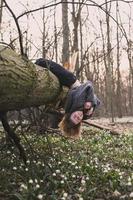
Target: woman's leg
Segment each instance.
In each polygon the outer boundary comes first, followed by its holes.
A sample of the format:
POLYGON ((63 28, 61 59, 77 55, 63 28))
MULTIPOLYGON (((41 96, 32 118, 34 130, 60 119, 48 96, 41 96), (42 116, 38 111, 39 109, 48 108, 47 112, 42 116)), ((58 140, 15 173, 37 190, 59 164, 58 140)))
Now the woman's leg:
POLYGON ((54 74, 56 75, 59 80, 61 85, 62 85, 66 86, 70 88, 76 81, 77 80, 75 76, 75 75, 64 68, 60 65, 55 62, 53 62, 53 61, 41 58, 40 58, 36 60, 35 64, 39 65, 40 66, 48 69, 54 74))

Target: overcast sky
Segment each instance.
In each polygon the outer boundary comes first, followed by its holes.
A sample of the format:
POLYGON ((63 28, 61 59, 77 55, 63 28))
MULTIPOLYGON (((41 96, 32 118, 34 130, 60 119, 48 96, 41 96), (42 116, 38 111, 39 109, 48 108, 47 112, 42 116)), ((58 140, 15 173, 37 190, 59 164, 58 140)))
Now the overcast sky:
MULTIPOLYGON (((28 26, 29 32, 32 36, 32 41, 33 41, 35 45, 40 43, 40 47, 41 45, 41 40, 42 34, 41 36, 42 26, 42 12, 36 12, 32 15, 30 15, 29 20, 28 18, 29 23, 27 23, 27 17, 25 16, 18 20, 21 24, 21 30, 24 27, 28 26)), ((44 5, 47 6, 47 5, 55 3, 55 1, 56 0, 25 0, 21 1, 15 0, 7 0, 8 5, 9 5, 15 14, 17 16, 18 16, 27 10, 34 9, 38 8, 44 5)), ((94 36, 94 32, 98 33, 99 31, 99 25, 98 18, 105 19, 105 13, 95 7, 89 7, 89 15, 91 22, 90 26, 94 27, 90 29, 90 32, 88 32, 89 38, 88 36, 87 42, 91 42, 91 39, 93 42, 94 36)), ((2 25, 4 32, 4 38, 7 42, 8 43, 9 38, 9 34, 10 30, 14 35, 17 35, 16 27, 14 21, 14 20, 9 12, 5 11, 4 12, 3 21, 3 25, 2 25), (9 21, 11 25, 10 29, 9 27, 9 21)), ((130 9, 129 5, 125 3, 119 2, 121 14, 121 16, 124 26, 128 28, 128 17, 130 13, 130 9)), ((60 29, 62 25, 61 22, 61 5, 56 6, 56 14, 57 28, 60 29)), ((52 23, 50 16, 49 19, 49 34, 53 34, 52 30, 53 22, 52 23)), ((111 14, 114 18, 115 16, 115 2, 112 3, 112 9, 114 5, 114 14, 113 12, 113 8, 111 14)), ((50 9, 54 9, 52 8, 45 10, 46 14, 46 16, 50 15, 50 9)), ((102 0, 95 0, 95 2, 99 3, 103 3, 106 1, 102 0)), ((127 64, 127 60, 123 58, 123 65, 126 66, 127 64)), ((116 28, 116 23, 112 20, 112 27, 116 28)), ((88 15, 87 14, 86 11, 82 12, 83 17, 84 16, 88 15)), ((115 45, 116 41, 116 35, 113 39, 115 45)), ((133 12, 133 2, 131 5, 131 9, 133 12)), ((61 1, 56 1, 56 2, 60 2, 61 1)), ((133 20, 132 23, 133 25, 133 20)))

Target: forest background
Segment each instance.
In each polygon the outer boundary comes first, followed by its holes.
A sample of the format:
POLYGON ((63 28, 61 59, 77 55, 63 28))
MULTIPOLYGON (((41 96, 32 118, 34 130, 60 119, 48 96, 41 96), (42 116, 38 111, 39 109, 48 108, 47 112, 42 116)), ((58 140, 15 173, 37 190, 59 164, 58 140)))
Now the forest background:
MULTIPOLYGON (((113 122, 114 117, 133 116, 133 40, 132 42, 133 28, 132 17, 133 1, 115 0, 110 1, 106 0, 89 1, 85 0, 73 1, 59 1, 55 0, 51 1, 48 0, 43 2, 39 0, 30 1, 26 0, 22 2, 14 0, 12 1, 6 2, 7 7, 1 7, 0 13, 0 37, 1 43, 9 43, 17 52, 23 51, 33 62, 40 57, 51 59, 61 64, 69 70, 73 70, 70 58, 74 55, 77 55, 76 66, 74 72, 79 79, 83 82, 87 79, 91 80, 94 84, 95 92, 101 100, 102 104, 100 110, 95 114, 98 116, 111 117, 113 122), (19 25, 20 33, 18 30, 17 23, 19 25)), ((1 6, 4 5, 5 1, 1 0, 1 6)))
MULTIPOLYGON (((10 46, 14 51, 27 57, 34 63, 37 58, 42 57, 56 61, 71 71, 83 82, 89 79, 94 83, 95 92, 102 102, 100 108, 95 114, 96 118, 92 118, 93 124, 97 119, 99 126, 103 125, 110 129, 117 130, 115 133, 103 128, 103 130, 96 129, 88 124, 91 120, 86 121, 83 125, 82 134, 82 138, 78 140, 68 140, 68 138, 63 137, 58 129, 52 129, 47 127, 46 108, 42 106, 34 108, 27 108, 24 110, 28 116, 28 120, 22 120, 27 119, 25 113, 18 111, 17 120, 8 121, 6 114, 0 115, 3 128, 0 124, 0 199, 9 200, 33 200, 42 199, 53 200, 57 199, 64 200, 119 200, 117 199, 129 200, 133 198, 133 150, 132 123, 125 123, 125 116, 133 120, 133 42, 132 38, 133 34, 133 19, 132 15, 133 5, 133 1, 123 0, 79 0, 75 1, 63 0, 25 0, 21 1, 13 0, 0 0, 0 44, 4 44, 10 46), (118 117, 123 117, 123 123, 103 123, 103 117, 109 118, 113 121, 118 117), (75 60, 76 67, 72 68, 75 60)), ((17 106, 17 97, 22 93, 23 106, 26 101, 25 94, 25 87, 21 87, 21 80, 31 80, 27 72, 28 66, 18 71, 23 73, 17 73, 17 64, 16 60, 6 54, 4 60, 1 50, 1 85, 1 97, 4 93, 2 89, 8 87, 5 104, 6 110, 9 104, 8 96, 12 91, 12 85, 17 82, 13 95, 14 99, 10 98, 13 103, 17 106), (8 56, 11 61, 11 66, 6 69, 6 63, 8 66, 8 56), (6 80, 2 78, 6 75, 6 80), (4 80, 10 84, 5 84, 4 80), (14 64, 16 68, 13 71, 14 64)), ((44 99, 47 97, 45 88, 41 94, 44 99)), ((54 80, 53 84, 55 89, 52 93, 56 92, 56 85, 54 80)), ((53 94, 48 92, 51 99, 53 94)), ((26 62, 27 65, 27 59, 23 57, 26 62)))

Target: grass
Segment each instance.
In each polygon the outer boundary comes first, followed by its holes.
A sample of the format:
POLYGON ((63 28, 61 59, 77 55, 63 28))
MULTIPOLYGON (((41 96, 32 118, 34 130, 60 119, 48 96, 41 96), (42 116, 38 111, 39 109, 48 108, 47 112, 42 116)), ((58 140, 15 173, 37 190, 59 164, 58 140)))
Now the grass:
POLYGON ((133 139, 132 134, 124 134, 117 136, 110 135, 109 133, 95 129, 84 127, 83 138, 77 141, 67 140, 66 139, 56 135, 50 135, 46 137, 45 135, 37 135, 33 133, 25 133, 31 146, 31 147, 21 138, 27 155, 27 165, 26 167, 19 158, 17 150, 12 146, 5 145, 4 140, 4 136, 0 136, 1 151, 0 158, 0 200, 35 200, 39 199, 48 200, 104 200, 108 199, 112 200, 123 199, 133 199, 133 139))

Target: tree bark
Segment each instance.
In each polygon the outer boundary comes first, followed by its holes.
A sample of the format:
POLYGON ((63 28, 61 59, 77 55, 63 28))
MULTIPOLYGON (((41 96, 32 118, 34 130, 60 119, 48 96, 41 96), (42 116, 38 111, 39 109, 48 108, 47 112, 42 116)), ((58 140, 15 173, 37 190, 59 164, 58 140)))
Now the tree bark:
POLYGON ((28 60, 20 56, 7 46, 0 46, 0 112, 12 110, 19 110, 27 107, 44 105, 45 104, 55 103, 57 98, 59 95, 61 91, 59 82, 56 76, 53 74, 48 70, 34 64, 28 60))

